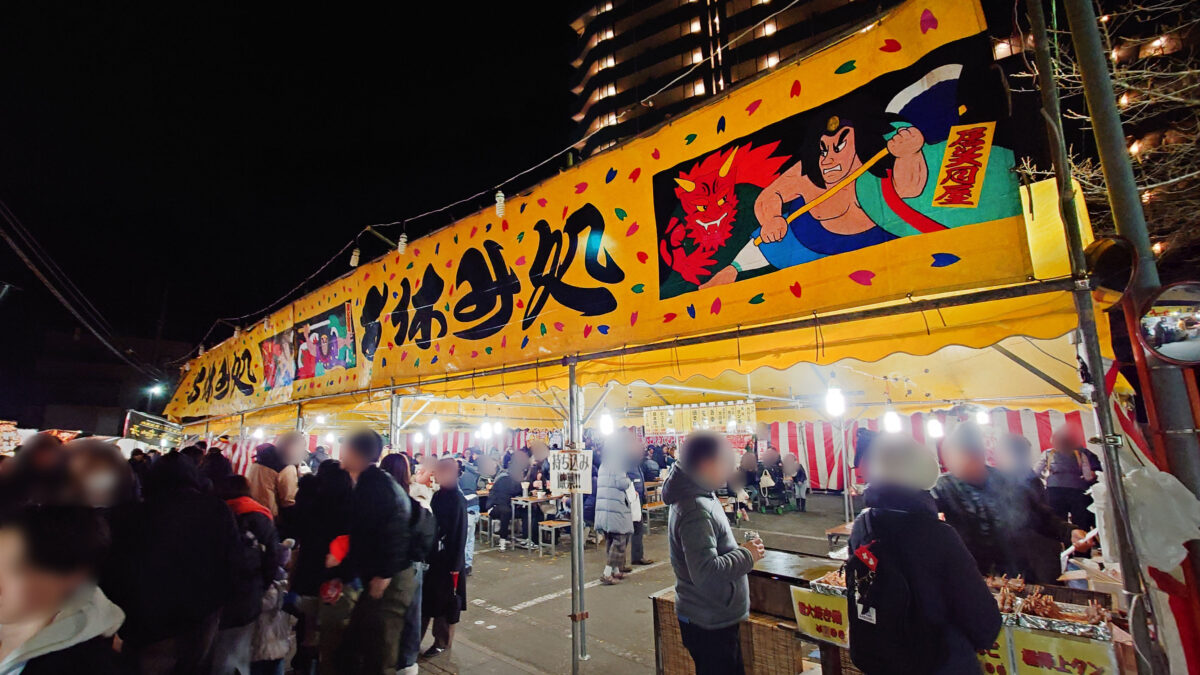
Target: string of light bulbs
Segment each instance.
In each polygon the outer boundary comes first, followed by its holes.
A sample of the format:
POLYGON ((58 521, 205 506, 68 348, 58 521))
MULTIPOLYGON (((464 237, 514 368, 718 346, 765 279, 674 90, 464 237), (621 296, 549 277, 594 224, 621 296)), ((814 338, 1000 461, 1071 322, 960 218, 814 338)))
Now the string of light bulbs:
MULTIPOLYGON (((497 215, 502 218, 505 212, 505 196, 503 188, 513 182, 543 167, 604 131, 607 127, 601 126, 587 133, 578 139, 531 166, 514 174, 490 187, 445 205, 394 222, 365 226, 334 255, 300 283, 264 308, 236 317, 229 317, 215 320, 199 343, 184 356, 168 363, 177 365, 189 359, 198 352, 203 354, 203 345, 221 323, 235 323, 266 314, 283 303, 317 276, 349 249, 357 254, 356 244, 360 238, 374 227, 403 226, 421 219, 444 212, 494 192, 497 215)), ((725 43, 717 47, 716 54, 721 53, 775 17, 798 4, 801 0, 792 0, 788 4, 765 17, 725 43)), ((653 99, 672 87, 703 65, 703 60, 696 63, 661 87, 634 105, 651 106, 653 99)), ((407 234, 405 230, 397 243, 398 252, 402 253, 407 243, 407 234)), ((634 108, 630 106, 615 114, 619 120, 634 108)), ((352 267, 357 266, 359 255, 353 255, 352 267)))

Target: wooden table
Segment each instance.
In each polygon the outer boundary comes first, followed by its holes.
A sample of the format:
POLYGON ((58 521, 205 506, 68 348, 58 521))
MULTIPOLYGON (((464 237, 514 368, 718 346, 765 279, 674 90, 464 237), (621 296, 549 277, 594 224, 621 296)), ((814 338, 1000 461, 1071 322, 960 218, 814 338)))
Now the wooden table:
POLYGON ((537 505, 556 501, 562 498, 562 495, 551 495, 544 497, 536 497, 532 496, 522 497, 514 497, 510 500, 514 509, 518 506, 525 506, 527 525, 525 533, 527 537, 517 543, 530 550, 537 547, 532 537, 532 509, 537 505))
POLYGON ((663 482, 662 480, 644 481, 644 487, 646 494, 646 501, 649 502, 661 501, 661 497, 660 493, 663 482))
POLYGON ((488 511, 487 500, 490 494, 490 490, 483 489, 485 490, 477 490, 475 494, 478 498, 480 510, 481 513, 488 511))
POLYGON ((830 545, 833 546, 837 545, 842 536, 849 537, 852 531, 853 522, 850 522, 827 529, 825 532, 830 545))

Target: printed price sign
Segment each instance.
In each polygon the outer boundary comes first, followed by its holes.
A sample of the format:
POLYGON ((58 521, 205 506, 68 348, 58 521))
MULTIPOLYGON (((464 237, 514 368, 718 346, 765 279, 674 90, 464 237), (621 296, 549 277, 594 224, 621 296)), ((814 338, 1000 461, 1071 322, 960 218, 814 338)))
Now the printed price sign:
POLYGON ((1020 675, 1046 675, 1060 673, 1068 673, 1072 675, 1114 675, 1119 672, 1116 665, 1113 644, 1109 642, 1055 633, 1012 627, 1012 638, 1016 672, 1020 675))
POLYGON ((821 594, 803 588, 792 586, 791 590, 793 607, 799 631, 811 638, 844 647, 849 646, 849 633, 847 599, 844 597, 821 594))
POLYGON ((1015 671, 1012 663, 1012 659, 1009 634, 1009 629, 1006 627, 1001 630, 991 648, 978 651, 977 655, 985 675, 1012 675, 1015 671))
POLYGON ((590 492, 592 488, 592 450, 582 451, 551 451, 549 458, 551 475, 550 486, 551 492, 559 493, 572 492, 590 492))

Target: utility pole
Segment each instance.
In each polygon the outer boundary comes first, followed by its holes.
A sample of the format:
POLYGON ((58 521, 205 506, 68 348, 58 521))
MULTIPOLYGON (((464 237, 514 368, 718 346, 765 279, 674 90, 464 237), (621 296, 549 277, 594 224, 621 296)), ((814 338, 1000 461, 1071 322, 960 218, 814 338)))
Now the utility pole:
MULTIPOLYGON (((1117 232, 1134 244, 1138 258, 1137 272, 1129 287, 1133 307, 1142 307, 1161 284, 1127 148, 1110 75, 1107 54, 1102 44, 1097 19, 1091 0, 1064 0, 1067 18, 1094 132, 1109 201, 1117 232)), ((1157 430, 1166 453, 1169 470, 1194 494, 1200 497, 1200 441, 1189 403, 1188 391, 1181 370, 1147 354, 1159 426, 1157 430)), ((1192 578, 1200 578, 1200 540, 1187 543, 1192 578)), ((1141 344, 1133 343, 1132 349, 1142 349, 1141 344)))

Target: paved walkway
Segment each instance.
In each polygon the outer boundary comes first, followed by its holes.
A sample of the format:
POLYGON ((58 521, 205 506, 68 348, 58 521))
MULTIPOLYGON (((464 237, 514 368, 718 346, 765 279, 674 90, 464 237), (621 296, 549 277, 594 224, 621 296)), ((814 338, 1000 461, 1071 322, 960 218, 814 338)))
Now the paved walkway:
MULTIPOLYGON (((539 558, 536 552, 487 550, 477 551, 473 574, 468 584, 469 608, 458 626, 454 649, 421 663, 422 673, 501 674, 559 674, 571 671, 569 552, 563 545, 559 556, 539 558)), ((585 600, 590 617, 586 624, 590 657, 582 671, 592 673, 652 674, 655 662, 651 604, 647 596, 674 584, 660 517, 646 540, 646 554, 657 562, 640 568, 616 586, 600 586, 598 580, 603 564, 603 549, 589 545, 585 551, 585 568, 588 576, 585 600)), ((816 495, 810 502, 809 514, 753 515, 749 527, 759 531, 768 547, 822 554, 828 551, 824 530, 840 522, 841 502, 839 497, 816 495)))

